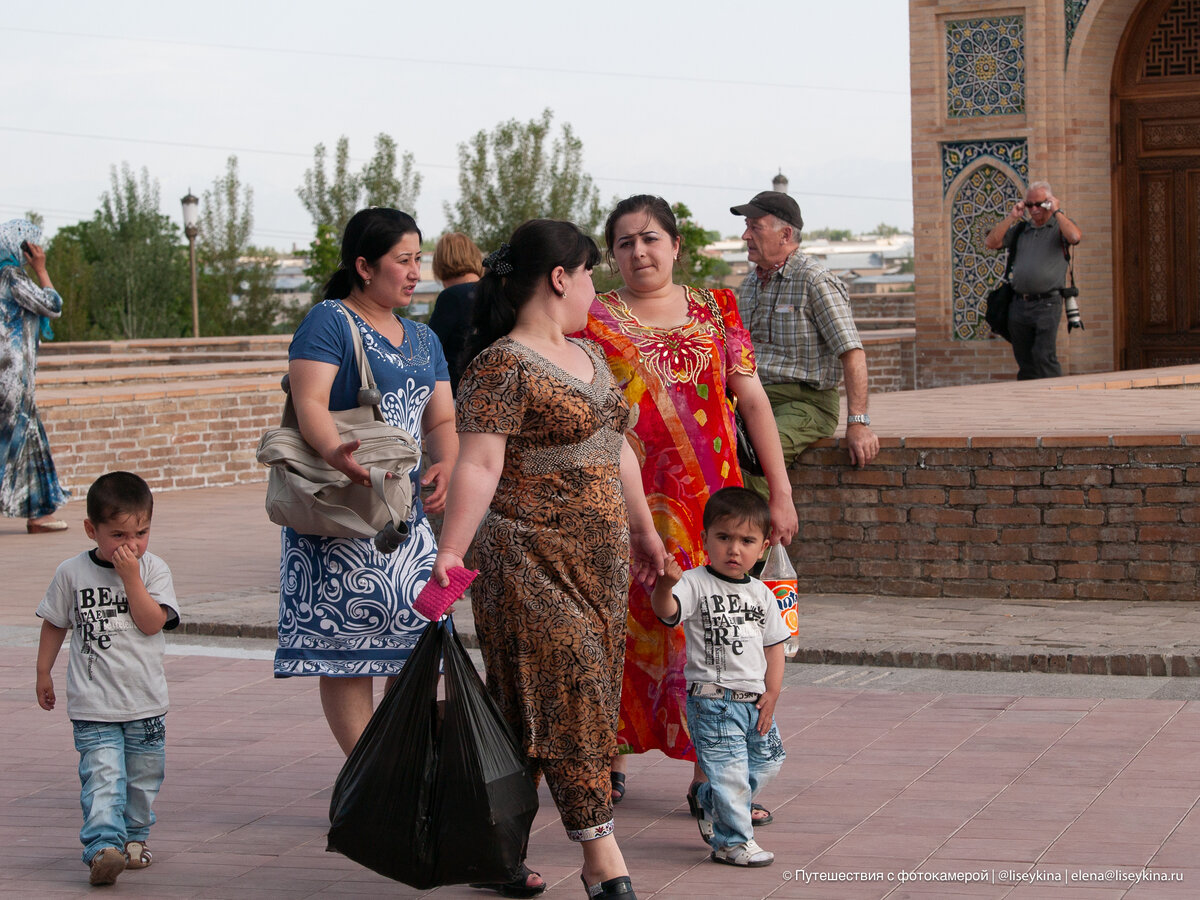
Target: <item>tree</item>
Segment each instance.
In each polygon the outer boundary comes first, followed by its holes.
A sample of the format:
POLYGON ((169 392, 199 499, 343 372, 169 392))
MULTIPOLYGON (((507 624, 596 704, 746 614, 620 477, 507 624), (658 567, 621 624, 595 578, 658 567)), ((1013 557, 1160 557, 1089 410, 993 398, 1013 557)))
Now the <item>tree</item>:
POLYGON ((255 248, 250 242, 253 226, 253 189, 240 183, 237 156, 229 156, 225 174, 214 180, 213 188, 204 192, 201 213, 198 254, 202 272, 199 287, 202 330, 209 334, 249 334, 271 332, 277 313, 273 297, 274 251, 255 248))
POLYGON ((723 277, 732 271, 731 266, 720 258, 706 255, 701 252, 707 245, 719 239, 719 231, 707 230, 691 219, 692 214, 687 206, 680 202, 671 206, 676 218, 681 238, 681 246, 679 264, 685 283, 710 287, 720 286, 723 277))
POLYGON ((873 233, 877 236, 883 238, 891 237, 902 233, 901 228, 881 222, 875 228, 873 233))
POLYGON ((397 146, 395 140, 385 133, 380 133, 376 138, 374 155, 363 168, 360 178, 364 206, 379 206, 399 209, 413 214, 422 183, 422 176, 414 170, 414 159, 411 152, 404 152, 400 162, 400 172, 397 176, 397 146))
POLYGON ((851 229, 835 229, 827 227, 804 233, 803 238, 807 240, 825 239, 834 242, 839 241, 847 241, 852 239, 853 233, 851 229))
POLYGON ((357 211, 360 188, 359 177, 349 170, 349 139, 343 135, 337 142, 332 183, 325 173, 325 145, 319 142, 314 149, 314 166, 304 172, 304 185, 296 191, 317 228, 327 224, 340 235, 351 216, 357 211))
POLYGON ((46 248, 48 268, 56 289, 63 298, 62 316, 52 322, 57 341, 78 341, 104 338, 91 316, 91 299, 92 266, 86 256, 85 241, 92 222, 82 222, 58 229, 46 248))
POLYGON ((81 229, 84 257, 90 265, 89 304, 91 320, 102 336, 128 339, 185 335, 190 319, 187 258, 181 250, 181 238, 178 227, 159 211, 159 187, 143 167, 139 180, 125 162, 118 173, 116 165, 111 170, 111 190, 102 194, 100 206, 91 222, 81 229))
POLYGON ((358 174, 351 171, 348 138, 342 135, 337 142, 332 180, 325 174, 325 144, 317 144, 314 150, 314 165, 304 173, 304 183, 296 192, 312 218, 316 235, 310 246, 310 266, 305 271, 314 281, 314 302, 322 298, 324 284, 337 268, 340 260, 338 250, 345 225, 357 210, 365 206, 387 206, 411 212, 415 208, 423 178, 415 171, 412 153, 405 152, 401 158, 399 175, 397 169, 397 144, 388 134, 380 133, 376 138, 375 153, 358 174))
POLYGON ((454 205, 444 204, 449 229, 468 233, 485 251, 496 248, 509 237, 517 225, 530 218, 546 217, 573 221, 588 233, 596 234, 603 217, 598 191, 589 175, 582 171, 582 144, 568 123, 563 124, 559 137, 547 148, 553 115, 547 107, 540 118, 521 123, 514 119, 499 124, 491 133, 482 130, 459 147, 459 199, 454 205))

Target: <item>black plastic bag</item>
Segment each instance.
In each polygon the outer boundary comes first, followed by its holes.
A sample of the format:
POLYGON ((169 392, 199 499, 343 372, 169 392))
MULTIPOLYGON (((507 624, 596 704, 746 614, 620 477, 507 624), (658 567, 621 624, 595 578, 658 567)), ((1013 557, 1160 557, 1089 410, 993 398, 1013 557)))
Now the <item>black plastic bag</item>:
POLYGON ((459 639, 443 621, 429 624, 393 687, 386 694, 341 771, 333 789, 327 850, 341 853, 380 874, 420 889, 452 884, 511 881, 517 877, 538 805, 537 793, 523 753, 481 681, 459 639), (445 703, 437 703, 437 686, 440 661, 444 661, 445 703))

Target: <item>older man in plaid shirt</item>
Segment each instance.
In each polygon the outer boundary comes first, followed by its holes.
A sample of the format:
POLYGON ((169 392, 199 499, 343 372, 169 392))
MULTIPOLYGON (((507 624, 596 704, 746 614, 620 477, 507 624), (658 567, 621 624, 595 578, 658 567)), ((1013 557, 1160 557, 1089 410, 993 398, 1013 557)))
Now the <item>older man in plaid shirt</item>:
MULTIPOLYGON (((753 341, 759 373, 773 408, 787 466, 811 443, 835 432, 840 414, 838 387, 844 372, 848 408, 846 440, 852 463, 862 468, 876 457, 879 441, 868 425, 868 377, 865 353, 854 322, 846 288, 830 271, 799 251, 803 222, 798 204, 787 194, 767 190, 756 195, 749 203, 731 208, 732 214, 746 217, 745 239, 750 260, 757 267, 748 274, 739 292, 739 311, 753 341)), ((746 484, 765 494, 765 480, 744 474, 746 484)))

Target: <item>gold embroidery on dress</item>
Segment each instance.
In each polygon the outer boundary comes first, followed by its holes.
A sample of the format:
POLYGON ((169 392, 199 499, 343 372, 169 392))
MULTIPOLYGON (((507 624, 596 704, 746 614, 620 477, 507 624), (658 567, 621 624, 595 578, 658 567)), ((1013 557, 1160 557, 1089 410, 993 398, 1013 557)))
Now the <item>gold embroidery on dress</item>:
MULTIPOLYGON (((660 328, 641 325, 618 294, 610 308, 621 322, 621 330, 627 335, 641 357, 643 364, 665 383, 685 382, 696 384, 702 372, 706 371, 717 340, 711 323, 690 316, 694 298, 691 288, 685 288, 688 299, 689 322, 676 328, 660 328)), ((708 305, 697 300, 696 305, 712 313, 708 305)))

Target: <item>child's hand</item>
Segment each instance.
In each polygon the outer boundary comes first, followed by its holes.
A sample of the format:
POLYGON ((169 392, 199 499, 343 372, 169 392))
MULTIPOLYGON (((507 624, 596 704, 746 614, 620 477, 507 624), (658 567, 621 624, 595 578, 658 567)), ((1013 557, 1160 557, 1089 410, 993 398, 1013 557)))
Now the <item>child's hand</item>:
POLYGON ((667 556, 663 573, 660 577, 668 586, 673 586, 681 580, 683 575, 683 571, 676 559, 672 556, 667 556))
POLYGON ((114 550, 111 561, 115 569, 124 582, 128 582, 133 577, 140 578, 140 569, 139 560, 135 552, 127 546, 123 545, 114 550))
POLYGON ((759 711, 759 717, 756 729, 761 736, 765 736, 770 730, 773 723, 774 710, 778 700, 779 694, 768 691, 762 694, 756 706, 759 711))
POLYGON ((53 710, 56 700, 52 678, 50 674, 38 675, 36 681, 36 690, 37 700, 40 707, 46 710, 53 710))

